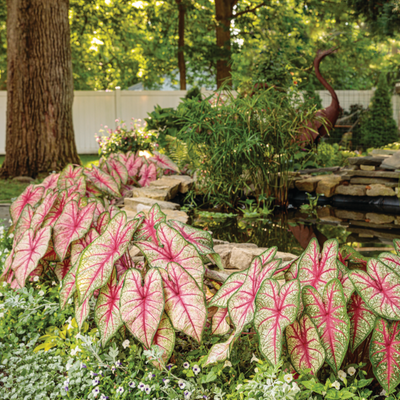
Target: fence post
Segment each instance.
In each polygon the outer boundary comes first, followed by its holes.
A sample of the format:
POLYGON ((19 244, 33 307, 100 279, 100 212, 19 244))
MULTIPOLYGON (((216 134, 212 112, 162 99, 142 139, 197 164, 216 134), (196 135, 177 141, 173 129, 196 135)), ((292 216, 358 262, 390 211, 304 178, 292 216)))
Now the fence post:
MULTIPOLYGON (((115 86, 115 99, 114 97, 115 103, 115 119, 118 120, 116 119, 120 120, 122 116, 121 101, 121 89, 118 85, 116 88, 115 86)), ((115 123, 116 128, 119 124, 119 122, 115 122, 115 123)))

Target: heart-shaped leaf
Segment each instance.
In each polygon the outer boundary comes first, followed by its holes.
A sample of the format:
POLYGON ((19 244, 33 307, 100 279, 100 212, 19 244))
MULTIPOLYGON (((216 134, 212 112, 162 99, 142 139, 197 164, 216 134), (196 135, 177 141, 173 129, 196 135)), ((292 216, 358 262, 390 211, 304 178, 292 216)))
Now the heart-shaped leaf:
POLYGON ((111 173, 112 170, 116 172, 117 173, 122 184, 127 184, 128 180, 128 173, 127 169, 118 159, 114 158, 109 158, 107 162, 109 166, 109 172, 111 173))
POLYGON ((399 363, 400 351, 400 325, 398 321, 391 323, 380 318, 376 322, 371 339, 370 350, 370 358, 374 373, 375 376, 388 395, 400 384, 400 367, 399 363))
POLYGON ((90 170, 85 170, 84 173, 94 186, 100 190, 105 192, 114 197, 120 197, 119 187, 117 183, 113 177, 106 173, 101 170, 94 165, 90 170))
POLYGON ((39 230, 35 233, 32 229, 28 229, 16 246, 15 253, 11 267, 15 273, 15 276, 19 285, 23 287, 28 276, 37 266, 40 260, 46 252, 51 236, 51 227, 47 227, 39 230))
POLYGON ((120 304, 122 319, 134 337, 143 343, 145 347, 150 348, 159 325, 164 309, 164 302, 163 285, 159 269, 153 268, 147 272, 142 285, 142 275, 140 271, 136 269, 129 269, 125 274, 123 280, 125 281, 122 292, 120 304))
POLYGON ((227 321, 228 316, 229 318, 228 308, 218 308, 217 312, 216 312, 212 318, 212 334, 215 335, 224 335, 228 333, 230 329, 230 325, 227 321))
POLYGON ((55 224, 63 212, 67 202, 74 201, 72 200, 79 201, 79 194, 75 193, 68 197, 68 191, 64 190, 59 192, 56 200, 49 212, 47 214, 43 223, 43 226, 50 226, 54 227, 55 224))
POLYGON ((137 213, 136 218, 140 217, 142 218, 142 222, 139 227, 135 233, 134 237, 134 241, 149 241, 158 244, 157 233, 157 225, 162 222, 166 222, 166 216, 161 210, 158 204, 154 204, 145 217, 143 213, 137 213))
POLYGON ((300 293, 300 284, 298 280, 294 280, 286 283, 280 288, 278 282, 273 279, 266 279, 261 285, 256 298, 256 308, 254 320, 254 325, 259 338, 259 348, 262 353, 272 365, 277 365, 281 357, 284 331, 286 327, 294 322, 298 312, 300 293))
POLYGON ((59 178, 57 184, 60 189, 65 189, 76 184, 77 181, 81 175, 83 171, 83 168, 79 166, 75 168, 73 164, 68 164, 62 171, 59 176, 59 178))
POLYGON ((208 365, 224 361, 228 359, 230 355, 231 349, 233 344, 236 340, 238 336, 234 331, 230 336, 226 342, 214 344, 211 348, 208 354, 206 362, 203 365, 204 367, 208 365))
POLYGON ((83 304, 79 305, 79 300, 77 296, 77 294, 74 295, 75 313, 75 317, 79 330, 81 330, 84 322, 87 318, 89 314, 90 311, 89 298, 85 299, 82 303, 83 304))
POLYGON ((74 200, 66 203, 64 210, 54 226, 54 248, 60 260, 64 259, 68 248, 71 243, 72 242, 83 237, 88 231, 92 222, 94 211, 96 205, 94 203, 90 203, 79 211, 78 203, 74 200))
POLYGON ((148 160, 154 162, 157 166, 163 169, 169 169, 178 173, 180 173, 179 167, 169 158, 167 156, 156 151, 153 151, 153 156, 148 160))
POLYGON ((62 287, 60 291, 60 309, 64 309, 69 299, 73 296, 76 291, 76 274, 78 266, 76 263, 69 271, 62 281, 62 287))
POLYGON ((191 275, 183 268, 178 264, 173 262, 168 264, 167 271, 160 269, 161 275, 163 280, 163 284, 165 300, 165 311, 168 315, 175 329, 184 333, 191 337, 200 343, 203 331, 206 321, 207 313, 204 293, 199 287, 191 275))
POLYGON ((338 278, 342 285, 343 291, 344 296, 347 303, 349 301, 352 295, 355 290, 354 286, 350 279, 350 275, 349 277, 350 271, 339 261, 337 261, 338 274, 338 278))
POLYGON ((126 222, 127 218, 125 212, 120 212, 111 220, 103 234, 92 242, 83 252, 80 259, 77 276, 77 286, 80 303, 90 297, 94 291, 104 286, 110 278, 115 261, 119 259, 126 250, 132 237, 133 233, 137 227, 137 221, 133 221, 126 222))
POLYGON ((146 241, 135 242, 135 244, 142 252, 151 266, 166 269, 168 264, 172 262, 180 264, 195 280, 199 286, 202 286, 205 269, 201 259, 195 247, 190 244, 174 229, 165 223, 159 223, 157 227, 157 239, 158 245, 152 242, 146 241))
POLYGON ((33 216, 35 212, 34 208, 29 204, 27 204, 24 208, 17 222, 14 232, 14 237, 13 248, 17 244, 24 235, 26 231, 30 228, 33 216))
POLYGON ((396 274, 393 270, 378 260, 372 259, 367 263, 367 272, 357 270, 350 273, 350 278, 357 291, 369 308, 382 317, 391 320, 400 320, 400 276, 396 274))
POLYGON ((245 282, 248 270, 232 273, 225 281, 216 294, 213 296, 209 306, 214 306, 223 308, 227 308, 229 300, 233 295, 243 284, 245 282))
POLYGON ((42 225, 46 217, 52 208, 57 198, 58 194, 59 193, 49 193, 49 194, 45 196, 42 202, 36 210, 32 218, 30 227, 35 231, 37 231, 42 225))
POLYGON ((95 321, 100 333, 103 347, 115 335, 123 324, 120 312, 120 302, 122 286, 124 282, 121 280, 118 284, 116 277, 116 270, 114 269, 108 282, 100 291, 96 304, 95 311, 95 321))
POLYGON ((326 361, 336 373, 340 368, 346 353, 348 347, 350 334, 349 330, 350 324, 348 316, 342 287, 338 279, 333 279, 325 286, 322 297, 315 288, 309 285, 303 288, 303 302, 306 312, 311 318, 317 329, 322 344, 326 352, 326 361))
POLYGON ((140 170, 139 174, 140 178, 138 182, 138 184, 142 187, 148 186, 151 182, 156 180, 157 176, 157 172, 156 167, 154 164, 150 163, 151 164, 143 164, 140 170))
POLYGON ((33 207, 41 200, 46 188, 42 186, 29 185, 21 195, 11 204, 10 209, 10 214, 14 225, 18 220, 22 211, 27 204, 31 205, 33 207))
POLYGON ((60 174, 59 173, 57 174, 53 173, 46 177, 41 184, 45 189, 46 191, 49 189, 55 189, 57 186, 57 182, 59 178, 60 174))
MULTIPOLYGON (((156 333, 153 339, 153 345, 157 345, 159 348, 163 350, 162 359, 164 366, 168 362, 173 352, 175 344, 175 332, 171 323, 166 313, 163 313, 156 333)), ((153 360, 153 364, 158 368, 161 369, 159 362, 153 360)))
POLYGON ((395 255, 391 253, 387 252, 384 252, 379 255, 378 259, 393 270, 398 274, 400 275, 400 257, 399 255, 395 255))
POLYGON ((321 256, 320 253, 320 248, 317 239, 313 237, 301 258, 299 266, 299 277, 302 287, 310 285, 322 292, 325 286, 330 280, 338 277, 337 265, 336 262, 338 254, 338 243, 336 239, 327 240, 324 244, 321 256))
POLYGON ((360 296, 355 292, 351 297, 348 306, 348 314, 350 322, 350 347, 353 354, 357 348, 368 336, 371 332, 374 327, 377 316, 370 310, 368 308, 365 303, 360 296))
POLYGON ((314 376, 324 363, 325 357, 325 351, 319 339, 317 330, 308 315, 303 315, 299 321, 296 321, 291 325, 286 328, 286 337, 288 352, 290 356, 291 362, 296 371, 299 373, 306 369, 311 369, 314 376))
POLYGON ((65 277, 70 270, 72 266, 70 257, 66 258, 63 261, 56 263, 56 265, 54 269, 54 273, 55 273, 59 281, 61 282, 65 277))

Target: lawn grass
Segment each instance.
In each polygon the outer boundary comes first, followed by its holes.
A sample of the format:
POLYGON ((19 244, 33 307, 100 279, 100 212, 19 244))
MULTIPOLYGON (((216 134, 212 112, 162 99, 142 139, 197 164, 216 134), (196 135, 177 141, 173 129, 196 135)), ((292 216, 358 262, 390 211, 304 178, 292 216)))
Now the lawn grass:
MULTIPOLYGON (((4 180, 0 179, 0 203, 10 203, 12 199, 17 197, 24 191, 28 184, 16 182, 12 180, 4 180)), ((90 167, 92 163, 98 167, 99 155, 88 155, 80 155, 81 162, 84 167, 90 167)), ((5 156, 0 156, 0 167, 4 161, 5 156)), ((37 180, 32 183, 38 184, 42 181, 37 180)))

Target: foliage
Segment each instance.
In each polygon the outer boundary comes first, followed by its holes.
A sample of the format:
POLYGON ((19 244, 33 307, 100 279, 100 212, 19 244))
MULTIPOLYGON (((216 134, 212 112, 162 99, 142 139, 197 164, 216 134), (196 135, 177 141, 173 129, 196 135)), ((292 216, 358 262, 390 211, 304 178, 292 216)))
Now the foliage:
POLYGON ((399 135, 397 125, 392 115, 391 96, 391 92, 387 84, 386 76, 382 73, 378 82, 378 86, 371 100, 371 104, 367 112, 362 117, 360 129, 360 141, 363 148, 383 146, 398 141, 399 135))
POLYGON ((287 200, 288 172, 291 167, 291 160, 298 149, 298 144, 294 141, 307 120, 314 118, 314 113, 297 102, 296 91, 290 96, 283 92, 271 88, 257 91, 253 96, 219 92, 202 102, 190 100, 186 101, 187 111, 182 111, 183 126, 178 137, 187 144, 190 154, 200 154, 201 167, 198 171, 197 190, 205 196, 206 201, 223 206, 235 208, 244 192, 267 198, 273 196, 278 204, 285 204, 287 200))
MULTIPOLYGON (((105 126, 109 135, 98 137, 96 134, 96 140, 99 145, 99 155, 100 155, 106 158, 115 153, 126 153, 130 152, 137 153, 140 151, 150 151, 150 152, 158 147, 157 138, 153 131, 146 129, 146 127, 142 127, 139 121, 132 121, 129 128, 125 122, 121 121, 117 128, 114 130, 105 126)), ((104 130, 100 130, 99 134, 105 131, 104 130)))

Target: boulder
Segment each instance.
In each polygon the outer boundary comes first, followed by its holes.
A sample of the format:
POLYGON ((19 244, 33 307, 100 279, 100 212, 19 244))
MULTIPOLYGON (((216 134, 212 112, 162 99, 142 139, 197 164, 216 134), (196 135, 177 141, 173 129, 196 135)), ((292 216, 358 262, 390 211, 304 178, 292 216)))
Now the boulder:
POLYGON ((360 170, 367 171, 375 171, 375 166, 373 165, 360 165, 360 170))
POLYGON ((324 177, 320 176, 315 176, 317 177, 312 177, 296 181, 295 184, 296 188, 301 191, 309 192, 310 193, 315 192, 318 182, 324 177))
POLYGON ((395 196, 396 194, 394 190, 384 185, 378 184, 372 184, 374 185, 369 185, 369 187, 366 191, 367 196, 375 197, 376 196, 395 196))
POLYGON ((180 186, 180 182, 176 179, 173 179, 169 177, 165 176, 160 179, 158 179, 150 183, 149 188, 153 187, 160 190, 167 190, 168 194, 165 200, 167 201, 173 199, 177 194, 180 186))
POLYGON ((179 210, 180 208, 179 204, 163 201, 158 201, 154 199, 143 197, 137 197, 135 198, 125 198, 124 202, 125 208, 125 209, 136 212, 139 204, 150 207, 154 205, 154 204, 158 204, 163 211, 168 209, 171 210, 179 210))
POLYGON ((178 191, 183 194, 188 192, 192 187, 195 181, 194 179, 187 175, 172 175, 167 177, 169 178, 167 179, 173 179, 179 182, 179 186, 178 191))
POLYGON ((330 197, 334 195, 336 187, 341 183, 343 179, 338 175, 326 175, 321 177, 322 179, 318 181, 316 189, 316 193, 318 194, 322 194, 326 197, 330 197))
POLYGON ((360 220, 364 221, 366 218, 364 213, 350 210, 347 210, 335 209, 335 215, 337 218, 349 220, 360 220))
POLYGON ((350 184, 362 184, 366 185, 377 184, 381 184, 390 187, 397 187, 398 185, 398 180, 387 178, 381 178, 361 177, 354 177, 350 179, 350 184))
POLYGON ((368 165, 379 166, 387 157, 388 156, 384 156, 380 155, 382 156, 376 156, 356 157, 350 157, 346 160, 348 161, 350 165, 368 165))
POLYGON ((374 213, 367 213, 366 216, 366 220, 374 224, 383 224, 392 223, 395 219, 395 217, 390 215, 374 213))
POLYGON ((340 185, 336 187, 335 194, 347 195, 352 196, 365 196, 366 192, 366 190, 365 186, 357 185, 340 185))
POLYGON ((166 201, 170 199, 170 190, 167 188, 144 187, 139 188, 136 188, 136 187, 132 189, 132 197, 144 197, 156 200, 162 201, 166 201))
POLYGON ((400 151, 395 152, 392 156, 385 159, 382 163, 380 167, 386 169, 394 170, 396 169, 400 169, 400 151))
POLYGON ((28 183, 28 184, 34 181, 34 179, 30 177, 26 176, 19 176, 14 178, 11 180, 21 183, 28 183))
POLYGON ((394 154, 398 151, 396 150, 387 150, 375 149, 373 150, 368 153, 374 156, 377 156, 382 155, 389 156, 394 154))

